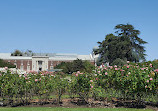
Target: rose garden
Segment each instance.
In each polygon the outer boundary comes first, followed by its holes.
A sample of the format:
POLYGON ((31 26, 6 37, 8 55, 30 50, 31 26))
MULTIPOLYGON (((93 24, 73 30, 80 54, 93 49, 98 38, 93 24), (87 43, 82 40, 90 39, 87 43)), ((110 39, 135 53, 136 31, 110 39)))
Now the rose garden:
POLYGON ((157 61, 152 62, 146 62, 142 64, 130 63, 129 62, 125 65, 121 67, 116 65, 107 67, 103 65, 99 67, 95 67, 95 69, 92 73, 80 72, 79 71, 75 72, 71 75, 66 75, 60 72, 55 73, 49 72, 29 72, 25 74, 17 74, 10 71, 6 68, 4 72, 0 72, 0 106, 14 106, 39 105, 52 104, 62 106, 65 99, 67 99, 73 104, 78 106, 85 105, 89 107, 93 107, 99 104, 102 106, 109 106, 109 103, 114 104, 117 108, 117 106, 130 107, 138 107, 143 108, 147 105, 157 105, 158 99, 158 69, 156 69, 157 65, 157 61))

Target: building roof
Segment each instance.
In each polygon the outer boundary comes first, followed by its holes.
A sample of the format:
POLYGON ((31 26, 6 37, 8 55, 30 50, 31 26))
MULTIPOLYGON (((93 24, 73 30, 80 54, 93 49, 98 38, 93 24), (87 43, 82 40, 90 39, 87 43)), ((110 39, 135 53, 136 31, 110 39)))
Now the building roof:
POLYGON ((27 59, 25 60, 29 59, 32 59, 32 57, 18 56, 11 56, 11 53, 0 53, 0 59, 7 59, 12 60, 16 59, 14 60, 23 59, 27 59))
POLYGON ((87 60, 94 60, 94 59, 91 54, 89 55, 83 55, 73 54, 69 54, 55 53, 35 53, 34 56, 11 56, 11 53, 0 53, 0 59, 4 59, 15 60, 21 59, 19 60, 23 59, 28 60, 28 59, 32 59, 32 57, 50 57, 48 58, 54 61, 62 61, 66 60, 69 61, 78 59, 87 60))

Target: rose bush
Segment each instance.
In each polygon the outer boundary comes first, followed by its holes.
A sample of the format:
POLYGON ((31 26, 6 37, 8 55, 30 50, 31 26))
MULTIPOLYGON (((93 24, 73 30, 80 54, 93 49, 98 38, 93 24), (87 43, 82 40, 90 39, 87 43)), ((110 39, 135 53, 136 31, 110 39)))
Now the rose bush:
POLYGON ((152 64, 147 64, 140 67, 138 64, 128 64, 121 67, 115 66, 104 67, 104 65, 101 69, 99 66, 96 70, 96 80, 97 86, 100 86, 106 90, 109 88, 112 88, 118 91, 121 91, 121 95, 122 94, 124 99, 130 98, 133 99, 133 98, 140 101, 142 96, 146 93, 150 93, 154 94, 157 93, 158 87, 157 70, 154 69, 152 64))
POLYGON ((114 65, 115 66, 111 66, 105 67, 103 64, 102 67, 97 67, 93 73, 88 73, 74 72, 71 76, 69 75, 70 78, 65 77, 64 73, 54 73, 45 71, 39 73, 31 71, 31 72, 24 74, 14 74, 7 69, 6 67, 4 72, 0 72, 0 101, 11 105, 20 103, 27 104, 35 98, 40 102, 38 103, 47 102, 54 94, 56 97, 57 103, 61 103, 61 97, 64 93, 69 94, 70 98, 78 97, 84 101, 88 102, 89 97, 93 97, 95 100, 100 99, 104 100, 108 98, 109 99, 113 97, 121 98, 125 100, 128 99, 132 99, 140 101, 142 100, 153 101, 157 102, 158 98, 158 69, 152 62, 150 62, 139 64, 132 63, 128 63, 122 67, 114 65))

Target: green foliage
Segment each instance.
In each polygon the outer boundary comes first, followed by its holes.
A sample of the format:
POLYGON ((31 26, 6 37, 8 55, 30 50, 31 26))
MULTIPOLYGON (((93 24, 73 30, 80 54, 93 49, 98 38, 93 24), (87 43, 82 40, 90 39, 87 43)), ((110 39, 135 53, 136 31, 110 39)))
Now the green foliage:
POLYGON ((60 75, 56 75, 54 79, 55 80, 55 84, 54 85, 56 94, 58 98, 57 97, 58 105, 61 101, 61 97, 66 90, 67 84, 68 84, 68 80, 60 77, 60 75))
POLYGON ((15 68, 16 66, 10 63, 3 61, 5 60, 0 59, 0 67, 6 67, 11 68, 15 68))
POLYGON ((13 56, 22 56, 23 54, 24 53, 17 49, 12 53, 10 54, 13 56))
POLYGON ((64 93, 68 93, 71 98, 78 97, 83 100, 87 103, 90 96, 96 100, 110 100, 114 97, 133 100, 138 100, 138 102, 143 101, 141 100, 147 101, 158 102, 158 66, 158 60, 135 64, 137 63, 128 63, 123 66, 111 66, 105 67, 103 64, 102 67, 97 67, 93 73, 82 73, 78 71, 74 73, 68 77, 65 77, 62 72, 54 73, 45 71, 38 73, 32 71, 26 74, 13 74, 7 69, 0 73, 0 98, 3 103, 12 104, 27 103, 36 97, 40 103, 49 101, 51 95, 56 95, 57 103, 60 103, 62 98, 61 98, 64 93))
POLYGON ((74 95, 77 94, 80 98, 81 99, 87 101, 88 99, 93 86, 92 82, 89 81, 92 80, 93 76, 92 74, 84 73, 80 73, 78 70, 78 72, 73 74, 71 80, 71 82, 69 84, 69 88, 72 88, 70 89, 71 93, 69 93, 74 95))
MULTIPOLYGON (((140 33, 140 31, 139 30, 135 30, 133 26, 129 24, 123 25, 125 24, 120 24, 116 26, 115 25, 116 32, 116 36, 112 34, 110 34, 106 35, 105 40, 101 41, 103 42, 98 42, 99 46, 99 49, 95 50, 94 51, 95 54, 100 54, 100 61, 98 62, 102 63, 109 62, 111 65, 116 62, 116 59, 122 59, 119 61, 129 61, 134 62, 145 61, 145 50, 143 45, 147 43, 148 42, 143 41, 142 39, 138 37, 140 33)), ((118 65, 118 61, 117 64, 115 65, 118 65)))
POLYGON ((152 67, 154 66, 150 63, 151 64, 140 65, 140 66, 137 64, 128 64, 121 67, 115 66, 117 65, 104 68, 98 68, 97 71, 97 76, 95 76, 99 79, 96 79, 97 85, 95 86, 100 86, 106 90, 110 88, 112 88, 118 91, 118 92, 121 91, 121 93, 120 98, 122 94, 124 99, 130 98, 131 99, 135 99, 139 101, 141 100, 143 96, 147 94, 151 94, 156 95, 158 90, 158 78, 157 80, 158 72, 158 68, 157 70, 152 67))
POLYGON ((112 63, 112 65, 115 65, 122 66, 126 64, 126 61, 119 58, 115 59, 112 63))
POLYGON ((33 56, 35 54, 31 51, 33 50, 27 50, 24 52, 21 51, 17 49, 12 53, 11 52, 11 56, 33 56))
POLYGON ((62 71, 65 73, 71 74, 71 73, 79 71, 91 73, 94 68, 94 64, 93 66, 89 61, 83 61, 79 59, 76 60, 72 61, 74 62, 62 62, 58 65, 54 67, 57 69, 64 69, 62 71))

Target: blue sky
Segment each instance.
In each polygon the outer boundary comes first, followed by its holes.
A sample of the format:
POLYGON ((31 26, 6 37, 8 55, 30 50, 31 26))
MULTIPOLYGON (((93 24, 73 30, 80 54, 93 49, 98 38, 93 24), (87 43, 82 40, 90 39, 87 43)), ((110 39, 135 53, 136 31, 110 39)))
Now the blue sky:
POLYGON ((147 60, 151 60, 158 59, 158 33, 158 0, 0 0, 0 53, 7 52, 12 52, 17 49, 24 51, 28 49, 32 50, 33 52, 54 53, 66 53, 89 54, 92 52, 92 48, 97 45, 97 41, 101 41, 104 40, 106 34, 113 33, 115 32, 114 27, 118 24, 124 24, 128 23, 133 25, 137 29, 141 31, 140 38, 141 38, 149 43, 145 45, 146 48, 147 60))

